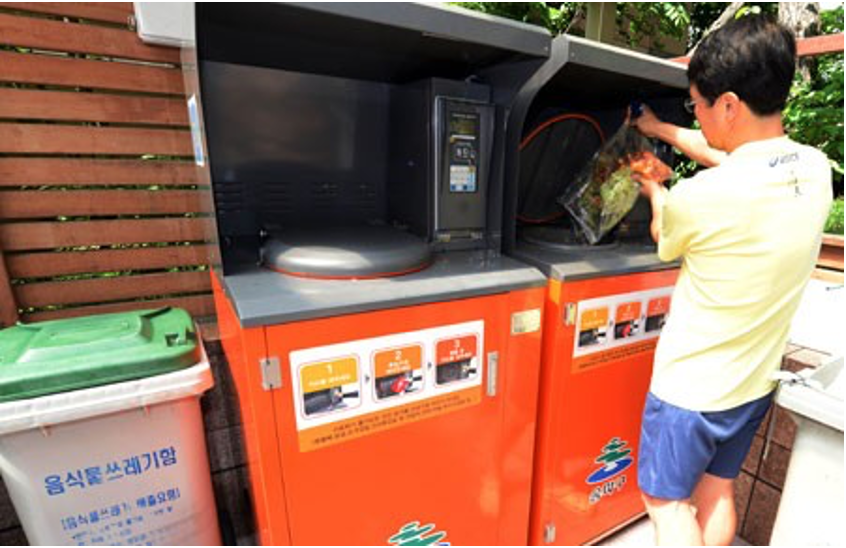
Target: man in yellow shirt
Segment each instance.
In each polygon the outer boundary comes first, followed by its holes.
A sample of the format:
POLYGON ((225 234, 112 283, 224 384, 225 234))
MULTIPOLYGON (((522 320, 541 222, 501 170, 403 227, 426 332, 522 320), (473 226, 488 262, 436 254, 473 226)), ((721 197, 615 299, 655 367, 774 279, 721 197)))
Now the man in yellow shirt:
POLYGON ((653 212, 652 234, 662 261, 682 260, 682 268, 673 296, 672 309, 656 350, 653 377, 644 412, 639 461, 638 481, 660 545, 729 545, 737 530, 732 488, 756 431, 770 406, 775 385, 773 374, 780 366, 790 324, 819 253, 822 230, 832 199, 830 166, 822 153, 785 137, 781 116, 794 74, 796 47, 790 31, 763 16, 747 16, 729 23, 704 39, 689 64, 690 98, 687 103, 701 125, 701 132, 663 123, 649 110, 633 122, 646 135, 663 139, 707 166, 714 166, 668 190, 657 182, 643 181, 642 191, 650 200, 653 212))

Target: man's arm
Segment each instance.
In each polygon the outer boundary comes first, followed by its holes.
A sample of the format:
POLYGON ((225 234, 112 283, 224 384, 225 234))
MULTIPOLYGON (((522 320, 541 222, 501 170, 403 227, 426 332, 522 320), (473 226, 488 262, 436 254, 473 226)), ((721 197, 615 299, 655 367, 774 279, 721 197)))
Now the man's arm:
POLYGON ((661 230, 663 219, 663 209, 667 198, 668 190, 661 182, 646 180, 641 180, 641 192, 649 199, 652 212, 652 220, 650 226, 650 233, 653 240, 658 244, 660 240, 661 230))
POLYGON ((684 154, 699 163, 707 167, 712 167, 720 164, 727 157, 726 153, 710 146, 701 131, 685 128, 660 120, 648 106, 643 105, 643 113, 638 117, 633 119, 631 123, 647 136, 657 138, 678 149, 684 154))

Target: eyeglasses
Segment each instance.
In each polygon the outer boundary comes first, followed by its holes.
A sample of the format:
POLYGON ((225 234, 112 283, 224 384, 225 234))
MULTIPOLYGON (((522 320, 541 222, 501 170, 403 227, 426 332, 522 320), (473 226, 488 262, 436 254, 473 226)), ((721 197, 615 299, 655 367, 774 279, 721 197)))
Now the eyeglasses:
POLYGON ((686 111, 690 113, 694 113, 695 107, 697 100, 690 98, 689 98, 685 100, 683 104, 686 111))

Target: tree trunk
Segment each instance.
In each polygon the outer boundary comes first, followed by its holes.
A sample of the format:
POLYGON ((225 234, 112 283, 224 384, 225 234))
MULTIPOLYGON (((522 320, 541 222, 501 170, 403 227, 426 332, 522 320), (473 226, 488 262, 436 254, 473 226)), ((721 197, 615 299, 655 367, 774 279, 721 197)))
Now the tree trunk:
MULTIPOLYGON (((818 35, 820 30, 820 6, 818 2, 778 2, 778 20, 794 33, 795 37, 799 39, 818 35)), ((810 80, 814 63, 813 57, 806 57, 798 61, 798 69, 805 81, 810 80)))
POLYGON ((820 4, 817 2, 779 2, 778 9, 778 16, 779 22, 783 24, 792 31, 797 38, 801 38, 819 35, 820 19, 820 4))
POLYGON ((691 48, 687 55, 688 57, 692 57, 701 40, 717 29, 721 27, 733 18, 744 4, 744 2, 731 2, 717 19, 711 25, 705 32, 699 42, 691 48))

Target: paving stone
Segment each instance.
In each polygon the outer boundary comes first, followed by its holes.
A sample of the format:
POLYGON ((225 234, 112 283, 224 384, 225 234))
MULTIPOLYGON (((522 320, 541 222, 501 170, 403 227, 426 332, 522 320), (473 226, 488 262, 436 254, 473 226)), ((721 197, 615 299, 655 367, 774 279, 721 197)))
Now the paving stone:
POLYGON ((780 490, 783 488, 786 475, 791 456, 791 451, 783 447, 777 443, 771 443, 766 458, 762 459, 759 471, 759 478, 780 490))
POLYGON ((215 380, 215 386, 202 397, 201 402, 205 427, 207 431, 211 431, 229 427, 241 423, 237 396, 227 361, 220 344, 212 342, 205 345, 215 380))
POLYGON ((242 433, 240 425, 231 427, 217 430, 206 433, 206 438, 209 455, 209 462, 212 473, 232 468, 246 464, 245 452, 242 433))
POLYGON ((748 510, 741 535, 747 541, 756 546, 768 546, 780 500, 781 493, 765 482, 758 480, 754 484, 748 510))
POLYGON ((249 484, 246 467, 239 467, 213 475, 213 483, 217 504, 223 542, 228 545, 256 545, 256 534, 252 509, 249 493, 249 484))
POLYGON ((755 480, 753 476, 745 472, 741 472, 735 482, 734 487, 734 499, 738 523, 737 531, 742 531, 746 516, 748 512, 752 489, 755 480))
MULTIPOLYGON (((6 488, 1 477, 0 480, 0 530, 8 529, 21 526, 6 488)), ((1 541, 0 546, 3 544, 1 541)))
POLYGON ((27 546, 29 544, 22 528, 18 527, 13 528, 0 531, 0 546, 27 546))
POLYGON ((772 441, 780 445, 784 448, 790 450, 792 448, 796 433, 796 423, 791 417, 789 412, 778 406, 774 406, 773 416, 772 420, 776 421, 772 433, 772 441))
POLYGON ((742 466, 742 470, 754 476, 757 475, 764 445, 764 438, 756 435, 753 440, 749 453, 742 466))

